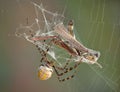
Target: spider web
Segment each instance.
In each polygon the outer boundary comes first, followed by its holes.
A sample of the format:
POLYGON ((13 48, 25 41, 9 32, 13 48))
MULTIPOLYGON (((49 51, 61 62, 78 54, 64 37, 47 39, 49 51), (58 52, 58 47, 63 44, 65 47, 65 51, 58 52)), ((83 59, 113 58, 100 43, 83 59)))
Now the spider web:
MULTIPOLYGON (((80 66, 77 73, 75 78, 71 81, 66 82, 67 85, 61 85, 63 86, 70 92, 81 92, 79 91, 86 92, 113 92, 118 92, 120 89, 119 90, 120 74, 119 65, 120 65, 119 61, 120 47, 120 34, 119 30, 120 26, 119 1, 118 2, 103 0, 97 0, 99 1, 92 0, 91 2, 88 0, 80 0, 76 1, 68 0, 67 4, 66 12, 63 12, 59 17, 59 14, 50 12, 51 16, 45 16, 46 18, 45 19, 41 19, 41 18, 38 13, 39 13, 39 9, 40 7, 36 9, 36 7, 35 8, 37 18, 35 20, 37 21, 30 26, 25 27, 21 26, 20 28, 24 28, 28 30, 28 29, 32 28, 33 31, 37 30, 41 29, 39 25, 38 20, 42 21, 43 23, 43 27, 41 32, 45 31, 44 32, 48 31, 47 33, 51 35, 53 33, 49 33, 54 25, 64 20, 64 13, 66 13, 67 17, 67 19, 74 18, 75 24, 75 30, 74 30, 76 37, 79 41, 81 40, 84 45, 90 48, 93 48, 100 51, 101 52, 101 56, 98 62, 102 63, 103 69, 99 69, 98 67, 92 65, 88 65, 84 64, 80 66), (47 22, 47 18, 51 18, 51 22, 47 22), (67 11, 74 12, 69 14, 67 11), (74 8, 71 7, 74 6, 74 8)), ((29 42, 31 40, 27 39, 29 36, 29 34, 23 34, 19 37, 23 36, 26 37, 26 38, 29 42)), ((55 59, 57 55, 55 56, 51 56, 55 59)), ((38 31, 35 33, 39 35, 41 33, 37 33, 38 31)), ((33 5, 39 7, 35 4, 33 5)), ((53 53, 55 52, 49 52, 51 53, 49 54, 53 53)), ((58 55, 60 56, 58 58, 63 56, 58 55)), ((42 35, 46 35, 48 34, 44 34, 42 35)), ((61 64, 60 62, 57 63, 61 64)), ((43 6, 42 9, 44 9, 43 6)), ((58 53, 60 53, 59 50, 58 53)))

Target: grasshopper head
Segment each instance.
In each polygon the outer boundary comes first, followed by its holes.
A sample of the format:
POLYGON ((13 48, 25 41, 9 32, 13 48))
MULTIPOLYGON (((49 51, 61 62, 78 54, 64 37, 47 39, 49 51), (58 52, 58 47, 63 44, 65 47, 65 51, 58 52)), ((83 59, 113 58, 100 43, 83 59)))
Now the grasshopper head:
POLYGON ((90 50, 89 48, 89 52, 85 53, 83 53, 83 58, 82 62, 84 62, 90 64, 96 64, 101 68, 103 67, 96 61, 98 60, 100 56, 100 52, 98 51, 90 50))

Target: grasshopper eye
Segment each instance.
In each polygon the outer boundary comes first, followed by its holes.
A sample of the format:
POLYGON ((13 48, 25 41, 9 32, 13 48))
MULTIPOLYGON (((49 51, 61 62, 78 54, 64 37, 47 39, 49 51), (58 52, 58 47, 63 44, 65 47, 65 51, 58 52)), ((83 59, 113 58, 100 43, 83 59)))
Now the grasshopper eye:
POLYGON ((95 57, 98 57, 98 53, 97 53, 93 55, 97 56, 95 57))
POLYGON ((98 59, 100 56, 100 52, 98 52, 94 54, 98 59))
POLYGON ((46 80, 50 78, 52 76, 53 70, 51 67, 45 66, 40 66, 38 72, 38 76, 40 80, 46 80))

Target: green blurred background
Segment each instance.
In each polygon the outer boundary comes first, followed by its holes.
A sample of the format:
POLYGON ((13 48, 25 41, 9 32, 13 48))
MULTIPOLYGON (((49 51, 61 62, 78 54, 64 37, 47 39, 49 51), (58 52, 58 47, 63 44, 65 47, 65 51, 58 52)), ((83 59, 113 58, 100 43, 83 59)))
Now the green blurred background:
POLYGON ((119 59, 120 51, 120 0, 40 0, 0 0, 0 92, 120 92, 120 57, 119 59), (77 73, 74 79, 67 81, 63 83, 59 83, 57 79, 55 73, 52 78, 46 81, 40 81, 37 76, 37 70, 39 63, 40 57, 38 52, 36 48, 30 43, 23 39, 16 37, 15 34, 16 28, 18 28, 20 24, 26 25, 26 18, 28 18, 30 24, 34 22, 35 16, 35 12, 34 7, 31 3, 31 1, 38 4, 42 3, 46 9, 62 13, 65 7, 65 22, 73 18, 75 25, 75 32, 77 39, 83 43, 87 47, 97 50, 101 52, 101 56, 98 62, 103 66, 103 70, 94 65, 90 66, 86 64, 82 64, 79 68, 77 73))

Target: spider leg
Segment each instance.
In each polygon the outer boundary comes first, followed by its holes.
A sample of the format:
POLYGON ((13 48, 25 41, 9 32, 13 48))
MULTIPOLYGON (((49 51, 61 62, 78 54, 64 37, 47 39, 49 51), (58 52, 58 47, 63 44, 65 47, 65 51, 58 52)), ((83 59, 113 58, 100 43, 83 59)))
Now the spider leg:
POLYGON ((63 67, 61 67, 57 66, 56 69, 61 70, 65 70, 69 64, 70 62, 71 57, 72 59, 72 55, 70 55, 69 60, 68 59, 63 67))
POLYGON ((70 72, 68 71, 72 71, 72 70, 77 68, 81 63, 81 59, 80 61, 76 63, 73 67, 65 68, 64 72, 60 73, 58 72, 56 66, 53 65, 52 67, 53 67, 57 75, 60 76, 65 75, 63 74, 70 72))
POLYGON ((64 67, 62 68, 66 69, 66 68, 70 62, 70 60, 72 57, 72 55, 70 55, 70 59, 68 60, 67 61, 64 67))
MULTIPOLYGON (((46 47, 46 51, 42 50, 39 46, 40 45, 36 44, 35 45, 42 57, 40 61, 41 62, 45 59, 43 58, 47 56, 46 55, 49 50, 50 49, 46 47)), ((34 36, 34 35, 31 30, 29 32, 31 36, 32 39, 34 36)), ((43 46, 44 44, 46 40, 43 40, 43 46)), ((34 43, 38 42, 35 40, 34 40, 33 39, 34 43)))
POLYGON ((54 65, 52 66, 54 69, 58 77, 58 80, 61 82, 68 80, 72 78, 74 78, 76 71, 75 71, 73 75, 69 76, 66 78, 61 79, 60 77, 64 75, 64 74, 69 72, 72 71, 72 70, 77 68, 81 63, 81 62, 82 58, 80 61, 76 63, 73 67, 67 68, 65 68, 65 71, 61 73, 60 74, 54 65))
POLYGON ((59 77, 58 78, 59 82, 63 82, 73 78, 75 77, 76 71, 72 74, 72 75, 62 79, 59 77))

